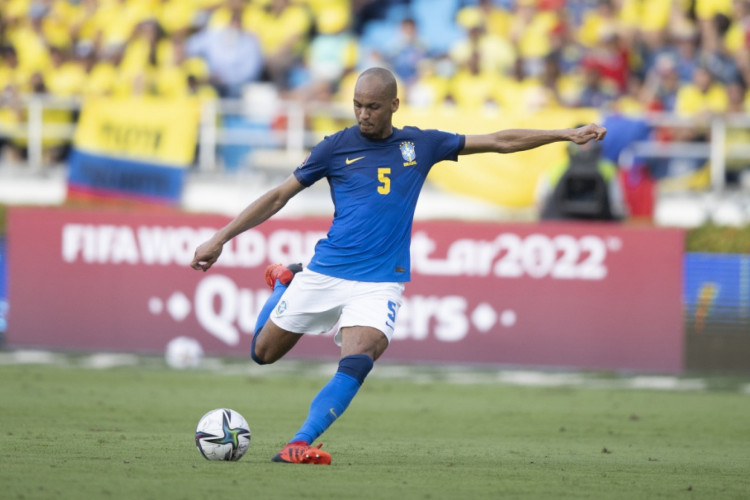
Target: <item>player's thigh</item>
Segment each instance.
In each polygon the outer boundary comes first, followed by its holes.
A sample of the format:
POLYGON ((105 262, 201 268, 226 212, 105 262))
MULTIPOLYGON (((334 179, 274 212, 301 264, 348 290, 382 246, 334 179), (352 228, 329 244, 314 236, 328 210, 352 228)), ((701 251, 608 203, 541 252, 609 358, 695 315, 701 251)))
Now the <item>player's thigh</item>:
POLYGON ((338 321, 342 306, 345 302, 348 295, 346 283, 341 279, 329 277, 307 269, 297 274, 270 315, 270 321, 283 330, 304 334, 318 335, 331 331, 338 321))
POLYGON ((338 343, 342 343, 340 332, 346 327, 368 327, 379 330, 389 343, 394 333, 397 314, 402 304, 402 295, 404 288, 403 283, 380 283, 356 282, 342 309, 339 325, 340 330, 335 339, 338 343))
POLYGON ((369 354, 374 360, 382 355, 387 348, 393 335, 398 311, 402 303, 402 295, 404 287, 402 283, 377 283, 357 282, 353 288, 351 294, 343 308, 335 340, 340 344, 342 357, 355 354, 369 354))

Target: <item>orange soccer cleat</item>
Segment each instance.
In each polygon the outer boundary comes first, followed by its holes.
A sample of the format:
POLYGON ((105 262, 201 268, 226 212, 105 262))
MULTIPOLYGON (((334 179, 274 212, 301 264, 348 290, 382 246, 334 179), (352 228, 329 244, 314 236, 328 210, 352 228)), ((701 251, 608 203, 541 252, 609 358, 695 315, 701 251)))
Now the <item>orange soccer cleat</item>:
POLYGON ((297 441, 288 444, 271 459, 274 462, 301 464, 308 464, 331 465, 331 454, 321 450, 322 442, 316 446, 310 446, 306 443, 302 441, 297 441))
POLYGON ((287 266, 280 264, 272 264, 267 267, 265 273, 265 278, 266 282, 271 289, 273 290, 276 280, 279 280, 283 285, 288 286, 295 274, 301 271, 303 267, 301 263, 298 263, 287 266))

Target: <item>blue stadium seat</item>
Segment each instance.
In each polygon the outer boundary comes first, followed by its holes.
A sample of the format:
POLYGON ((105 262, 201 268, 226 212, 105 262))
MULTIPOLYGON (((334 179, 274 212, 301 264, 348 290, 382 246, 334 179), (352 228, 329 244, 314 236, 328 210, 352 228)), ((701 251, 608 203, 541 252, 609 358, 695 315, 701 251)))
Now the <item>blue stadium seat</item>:
POLYGON ((392 5, 387 9, 385 19, 390 22, 395 23, 399 23, 405 19, 412 16, 412 12, 409 5, 400 4, 398 5, 392 5))
POLYGON ((412 0, 412 12, 421 36, 428 45, 431 54, 445 54, 455 42, 464 36, 463 31, 455 24, 455 16, 460 6, 460 0, 412 0))
MULTIPOLYGON (((249 155, 253 150, 253 146, 245 144, 227 144, 219 147, 218 152, 219 159, 227 172, 234 172, 240 170, 247 165, 249 155)), ((223 125, 231 131, 237 130, 260 133, 267 133, 267 140, 265 141, 269 146, 276 143, 268 123, 263 123, 253 120, 241 115, 225 115, 223 125)))
POLYGON ((399 22, 388 20, 373 20, 366 24, 362 35, 360 39, 360 45, 365 52, 369 50, 377 49, 383 52, 390 52, 397 40, 399 28, 399 22))

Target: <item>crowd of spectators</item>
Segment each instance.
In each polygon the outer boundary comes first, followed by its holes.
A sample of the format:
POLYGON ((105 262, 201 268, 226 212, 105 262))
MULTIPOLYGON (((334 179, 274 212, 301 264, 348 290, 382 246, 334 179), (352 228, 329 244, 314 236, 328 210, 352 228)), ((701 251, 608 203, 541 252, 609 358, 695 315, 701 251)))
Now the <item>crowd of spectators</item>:
POLYGON ((241 97, 248 83, 269 81, 284 98, 350 100, 353 80, 360 69, 377 64, 391 68, 400 80, 402 102, 421 108, 447 104, 471 111, 486 108, 523 112, 563 107, 587 107, 631 113, 660 110, 690 115, 747 111, 749 102, 747 88, 750 78, 750 0, 134 0, 5 0, 0 6, 0 121, 12 119, 14 95, 49 94, 57 96, 130 95, 241 97))

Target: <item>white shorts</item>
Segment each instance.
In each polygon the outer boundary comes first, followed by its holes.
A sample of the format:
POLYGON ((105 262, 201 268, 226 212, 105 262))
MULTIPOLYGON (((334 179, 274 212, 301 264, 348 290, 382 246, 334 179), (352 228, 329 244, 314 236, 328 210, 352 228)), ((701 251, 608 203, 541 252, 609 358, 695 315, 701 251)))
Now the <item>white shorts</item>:
POLYGON ((338 324, 334 340, 337 345, 341 345, 341 328, 356 326, 366 326, 380 330, 389 341, 392 337, 397 313, 402 304, 403 283, 391 282, 364 282, 347 280, 328 276, 305 269, 297 274, 271 314, 270 319, 279 327, 290 332, 316 335, 330 332, 338 324))

